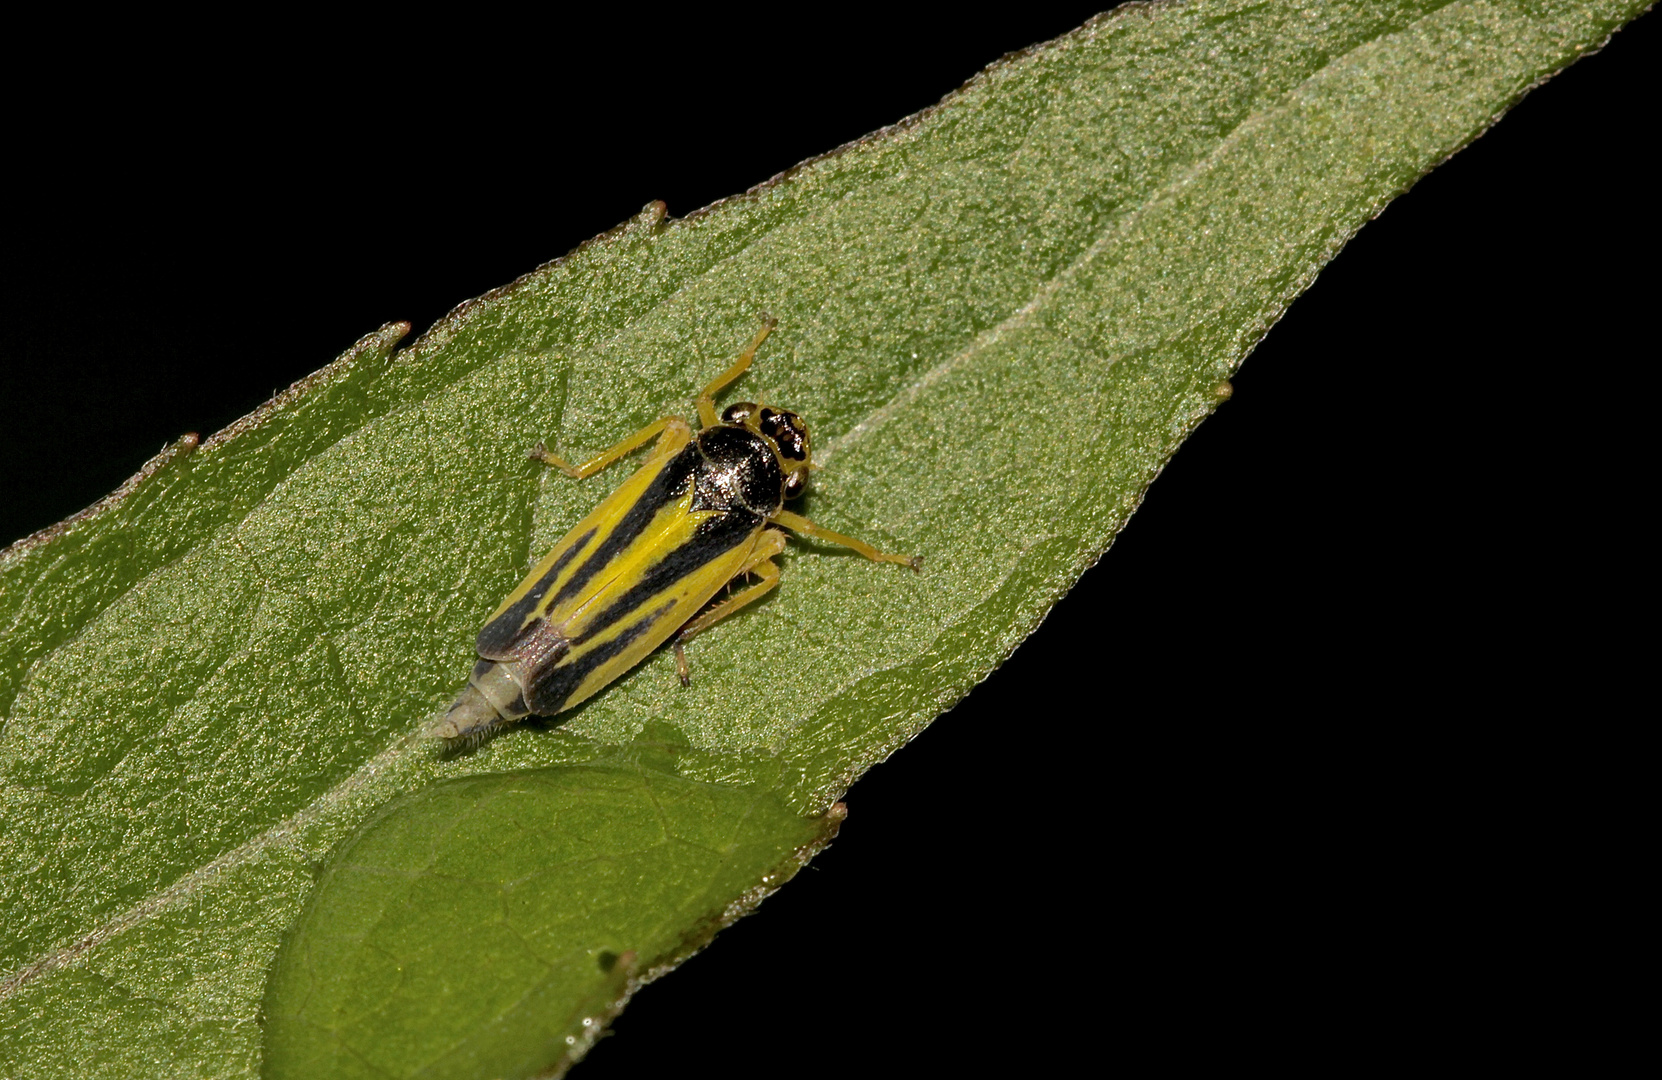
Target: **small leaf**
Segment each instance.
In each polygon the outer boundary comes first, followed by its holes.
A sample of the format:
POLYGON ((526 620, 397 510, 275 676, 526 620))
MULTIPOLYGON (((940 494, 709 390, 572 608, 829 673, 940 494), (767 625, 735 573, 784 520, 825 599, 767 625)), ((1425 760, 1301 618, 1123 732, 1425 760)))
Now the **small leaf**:
POLYGON ((337 854, 274 969, 266 1004, 266 1074, 275 1077, 493 1076, 533 1074, 585 1051, 640 978, 694 949, 789 878, 835 833, 841 808, 813 820, 794 815, 764 790, 687 781, 637 764, 612 762, 447 780, 390 804, 337 854), (781 860, 780 844, 797 843, 781 860))
MULTIPOLYGON (((228 433, 179 447, 104 506, 9 549, 0 560, 0 792, 8 828, 0 858, 8 926, 0 958, 0 1062, 9 1076, 72 1073, 89 1061, 118 1075, 250 1074, 319 1052, 283 1027, 306 1017, 334 1048, 372 1052, 430 1004, 427 1047, 485 1045, 527 1071, 558 1064, 568 1022, 616 1008, 636 976, 596 973, 520 1024, 511 1004, 543 987, 547 968, 523 967, 516 980, 481 964, 444 891, 415 891, 382 913, 432 933, 421 972, 453 971, 448 991, 354 999, 391 980, 373 934, 331 938, 364 912, 350 854, 410 835, 434 800, 500 783, 549 785, 579 818, 606 804, 560 779, 602 773, 631 752, 657 786, 694 785, 727 817, 760 806, 737 877, 690 872, 645 883, 672 889, 621 921, 637 963, 671 964, 698 943, 721 890, 739 903, 801 847, 803 822, 825 814, 851 781, 918 731, 996 665, 1107 545, 1182 438, 1212 410, 1238 362, 1344 241, 1395 194, 1478 133, 1534 83, 1599 44, 1641 3, 1384 5, 1338 10, 1224 3, 1131 7, 991 70, 938 108, 692 218, 666 223, 654 207, 613 234, 461 310, 400 354, 392 325, 228 433), (571 484, 524 461, 528 431, 572 453, 597 447, 684 402, 752 332, 763 309, 781 322, 744 389, 808 416, 826 464, 807 513, 829 525, 928 558, 921 578, 802 544, 775 599, 694 643, 695 688, 682 693, 665 658, 656 658, 553 728, 525 727, 472 756, 444 762, 415 732, 464 680, 473 632, 520 572, 617 478, 571 484), (263 1000, 274 1038, 268 1062, 256 1018, 263 1000), (265 979, 285 933, 289 942, 268 997, 265 979)), ((508 880, 477 837, 451 830, 433 838, 432 866, 459 866, 474 883, 508 880)), ((621 822, 611 850, 638 850, 621 822)), ((612 948, 583 926, 570 941, 612 948)))

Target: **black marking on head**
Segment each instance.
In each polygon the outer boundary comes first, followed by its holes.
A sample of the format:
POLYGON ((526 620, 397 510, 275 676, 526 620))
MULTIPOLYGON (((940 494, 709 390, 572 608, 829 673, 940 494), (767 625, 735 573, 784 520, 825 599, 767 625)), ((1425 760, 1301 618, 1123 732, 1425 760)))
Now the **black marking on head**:
POLYGON ((723 423, 732 424, 740 424, 755 411, 756 405, 752 402, 736 402, 728 406, 721 414, 720 418, 723 423))
POLYGON ((783 473, 776 457, 766 440, 742 427, 717 427, 702 431, 694 442, 704 457, 695 476, 692 510, 746 510, 763 517, 771 516, 782 505, 783 473))
POLYGON ((513 605, 487 624, 479 633, 476 643, 477 654, 490 660, 507 660, 515 658, 515 645, 532 627, 526 622, 548 589, 573 558, 589 544, 595 534, 592 529, 575 540, 572 544, 549 568, 533 587, 513 605))
POLYGON ((597 574, 641 535, 659 511, 680 498, 701 459, 696 444, 690 444, 665 464, 653 481, 617 523, 611 532, 587 559, 574 570, 571 577, 555 596, 552 602, 555 606, 579 594, 597 574))
POLYGON ((795 499, 804 493, 807 484, 805 471, 800 470, 791 473, 786 479, 784 490, 784 498, 788 500, 795 499))
POLYGON ((806 426, 797 414, 787 411, 763 408, 759 414, 758 427, 761 432, 775 442, 779 449, 780 456, 789 461, 806 461, 808 457, 808 432, 806 426))
POLYGON ((702 522, 692 539, 670 551, 663 559, 648 570, 641 579, 595 618, 581 635, 573 641, 574 646, 580 646, 616 623, 653 596, 744 542, 762 524, 757 516, 742 509, 719 514, 702 522))
POLYGON ((534 715, 554 716, 564 708, 566 702, 590 674, 606 662, 619 654, 651 628, 674 605, 672 600, 643 617, 616 637, 568 661, 535 674, 524 695, 526 703, 534 715))

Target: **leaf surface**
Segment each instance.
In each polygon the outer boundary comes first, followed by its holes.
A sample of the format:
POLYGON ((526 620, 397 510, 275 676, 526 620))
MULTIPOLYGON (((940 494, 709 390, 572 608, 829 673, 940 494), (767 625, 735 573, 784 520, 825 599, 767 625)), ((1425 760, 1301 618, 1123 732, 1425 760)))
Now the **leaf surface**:
POLYGON ((440 782, 392 803, 334 858, 273 976, 269 992, 267 1075, 300 1077, 530 1075, 592 1043, 648 957, 675 956, 695 947, 790 877, 834 832, 842 811, 806 820, 757 787, 687 781, 637 761, 612 760, 587 766, 474 776, 440 782), (491 979, 457 992, 457 941, 466 944, 466 969, 488 969, 491 979))
MULTIPOLYGON (((1240 4, 1132 7, 994 68, 936 109, 691 218, 665 223, 652 208, 621 230, 459 311, 401 354, 390 326, 231 432, 169 456, 99 511, 9 550, 0 564, 0 774, 8 829, 0 861, 8 921, 0 986, 0 1059, 9 1075, 248 1074, 320 1053, 309 1032, 357 1049, 425 1019, 434 1045, 469 1046, 493 1023, 524 1072, 555 1064, 638 980, 686 955, 709 918, 802 850, 846 786, 984 678, 1107 545, 1180 440, 1215 407, 1234 367, 1339 246, 1393 195, 1480 132, 1531 85, 1597 45, 1643 5, 1403 4, 1308 10, 1240 4), (667 657, 658 656, 554 728, 520 730, 470 757, 444 762, 413 732, 465 679, 474 631, 527 566, 622 475, 573 484, 524 460, 529 437, 581 454, 685 403, 751 333, 764 309, 781 321, 741 392, 791 406, 811 422, 824 466, 805 512, 830 527, 927 558, 921 578, 808 543, 787 559, 779 595, 694 643, 695 687, 681 692, 667 657), (609 938, 580 920, 537 955, 636 954, 620 981, 598 966, 523 1024, 506 1020, 549 979, 547 963, 507 981, 464 935, 435 932, 420 960, 446 992, 500 1003, 493 1014, 433 1007, 432 984, 355 1005, 342 989, 325 1024, 303 1025, 317 985, 344 988, 418 959, 335 921, 356 911, 354 867, 397 861, 446 799, 473 798, 485 833, 505 790, 537 820, 605 818, 613 805, 576 780, 603 774, 623 784, 709 793, 710 820, 664 826, 662 837, 740 835, 725 819, 764 806, 733 873, 675 862, 669 842, 632 846, 621 810, 614 852, 638 852, 652 889, 602 887, 606 905, 642 904, 609 938)), ((437 836, 400 919, 441 927, 456 911, 431 869, 501 888, 525 852, 455 828, 437 836)), ((411 1053, 387 1074, 467 1074, 411 1053)))

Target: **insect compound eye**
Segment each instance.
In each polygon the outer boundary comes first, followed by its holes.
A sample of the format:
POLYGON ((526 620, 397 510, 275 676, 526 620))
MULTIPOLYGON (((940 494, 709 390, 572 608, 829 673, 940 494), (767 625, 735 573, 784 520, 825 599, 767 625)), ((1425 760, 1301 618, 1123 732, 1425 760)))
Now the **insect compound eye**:
POLYGON ((765 408, 760 413, 759 430, 776 443, 783 458, 790 461, 807 461, 809 452, 808 435, 806 426, 797 414, 765 408))
POLYGON ((797 498, 803 493, 806 487, 806 478, 804 472, 799 471, 791 473, 787 478, 784 487, 784 497, 788 500, 797 498))
POLYGON ((750 417, 757 407, 753 402, 736 402, 728 406, 721 415, 722 422, 732 424, 741 423, 750 417))

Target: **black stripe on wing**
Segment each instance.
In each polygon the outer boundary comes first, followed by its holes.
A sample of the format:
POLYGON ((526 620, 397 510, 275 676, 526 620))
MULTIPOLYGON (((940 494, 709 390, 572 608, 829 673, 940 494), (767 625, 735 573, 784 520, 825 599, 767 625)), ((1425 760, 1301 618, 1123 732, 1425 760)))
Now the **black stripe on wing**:
POLYGON ((570 697, 593 671, 622 652, 632 643, 648 632, 658 620, 666 616, 673 605, 671 601, 640 617, 637 622, 611 640, 601 644, 567 662, 534 674, 532 683, 524 690, 524 699, 533 714, 551 716, 561 711, 570 697))
POLYGON ((551 606, 556 607, 580 594, 593 578, 641 535, 657 513, 665 506, 675 503, 685 492, 697 465, 701 459, 696 444, 691 443, 664 465, 657 476, 592 553, 574 570, 570 578, 554 597, 551 606))
POLYGON ((730 510, 712 516, 700 524, 691 539, 673 549, 659 562, 646 571, 638 582, 596 616, 572 643, 579 646, 606 630, 665 589, 741 544, 763 525, 764 519, 746 510, 730 510))
POLYGON ((477 654, 487 659, 501 661, 516 659, 516 647, 521 637, 530 630, 527 620, 549 588, 569 562, 591 541, 595 530, 591 529, 575 540, 572 544, 549 568, 531 589, 513 605, 487 624, 479 633, 476 643, 477 654))

